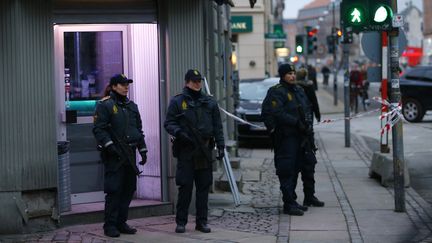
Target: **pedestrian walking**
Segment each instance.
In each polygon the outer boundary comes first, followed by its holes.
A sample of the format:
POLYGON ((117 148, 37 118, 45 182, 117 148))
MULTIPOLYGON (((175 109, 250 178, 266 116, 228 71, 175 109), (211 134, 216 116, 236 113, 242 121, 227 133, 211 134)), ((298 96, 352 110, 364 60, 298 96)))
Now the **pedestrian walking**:
MULTIPOLYGON (((319 105, 313 85, 312 81, 307 80, 307 70, 303 68, 298 70, 296 76, 297 84, 303 88, 311 106, 311 109, 305 109, 310 112, 305 115, 308 128, 309 126, 310 131, 308 135, 308 139, 309 143, 307 147, 305 147, 304 161, 301 162, 300 171, 303 184, 303 188, 304 196, 303 206, 323 207, 325 203, 319 200, 315 195, 315 181, 314 176, 315 172, 315 168, 317 161, 315 154, 316 149, 313 128, 313 115, 319 123, 321 117, 319 109, 319 105)), ((295 200, 297 197, 295 193, 295 200)))
POLYGON ((362 79, 362 87, 361 92, 362 104, 365 112, 367 109, 367 108, 370 104, 369 98, 368 91, 370 84, 368 80, 367 70, 368 68, 367 64, 363 64, 361 69, 362 79))
POLYGON ((138 231, 127 224, 129 206, 136 188, 137 175, 140 173, 136 164, 136 150, 138 150, 142 158, 141 165, 145 164, 147 160, 147 149, 142 128, 142 121, 137 105, 127 97, 129 86, 134 80, 129 79, 123 74, 117 74, 112 77, 106 91, 108 95, 101 99, 97 104, 94 119, 93 133, 101 149, 101 155, 104 166, 104 191, 106 194, 105 198, 104 221, 104 235, 111 237, 118 237, 121 233, 130 234, 134 234, 138 231))
POLYGON ((309 64, 310 65, 307 65, 308 76, 308 80, 311 80, 313 83, 314 89, 317 90, 318 90, 317 77, 317 72, 315 67, 309 64))
POLYGON ((269 89, 262 105, 262 111, 261 115, 267 129, 270 133, 273 141, 275 167, 277 176, 278 176, 283 197, 283 212, 290 215, 303 215, 307 208, 297 203, 295 199, 295 195, 296 179, 300 170, 301 162, 304 161, 305 149, 308 142, 306 138, 308 133, 307 124, 305 114, 309 114, 310 104, 302 88, 296 85, 296 76, 295 67, 289 63, 280 65, 278 71, 280 78, 279 84, 274 86, 269 89))
POLYGON ((208 234, 211 230, 207 224, 208 206, 208 197, 209 189, 212 183, 212 165, 213 159, 211 155, 216 143, 217 147, 217 159, 223 159, 225 146, 222 125, 218 105, 214 98, 201 92, 203 78, 198 70, 191 69, 186 72, 185 79, 185 86, 182 93, 175 96, 171 99, 164 124, 166 131, 175 138, 173 144, 173 154, 177 159, 176 183, 178 187, 178 199, 176 207, 176 233, 184 233, 186 225, 188 221, 188 210, 192 196, 193 184, 195 181, 196 191, 196 224, 195 229, 208 234))
POLYGON ((360 96, 363 88, 363 79, 362 74, 358 68, 358 66, 354 66, 350 72, 350 77, 349 75, 350 81, 350 102, 351 112, 353 109, 356 114, 358 113, 358 96, 360 96))
POLYGON ((328 84, 330 73, 330 69, 325 65, 324 65, 321 70, 321 71, 323 75, 323 84, 326 86, 328 86, 328 84))

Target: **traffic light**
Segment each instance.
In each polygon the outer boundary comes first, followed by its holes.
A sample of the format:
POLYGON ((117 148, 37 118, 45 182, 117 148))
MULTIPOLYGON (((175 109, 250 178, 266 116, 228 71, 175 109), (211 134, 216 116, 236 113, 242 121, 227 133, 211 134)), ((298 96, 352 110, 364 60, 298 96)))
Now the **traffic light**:
POLYGON ((368 13, 369 5, 368 0, 343 0, 341 3, 341 14, 340 12, 341 19, 341 23, 345 28, 350 29, 354 32, 358 33, 367 30, 369 23, 369 18, 368 13))
POLYGON ((393 11, 391 7, 391 0, 369 0, 369 5, 371 13, 370 15, 370 19, 369 30, 377 31, 386 30, 390 30, 392 26, 393 11))
POLYGON ((347 44, 349 44, 353 42, 353 32, 344 31, 342 38, 342 43, 347 44))
POLYGON ((342 32, 340 29, 336 28, 336 36, 339 38, 341 38, 343 33, 342 32))
POLYGON ((353 31, 353 32, 357 33, 365 31, 378 31, 389 30, 392 28, 391 24, 393 16, 393 12, 391 6, 391 0, 343 0, 341 4, 341 14, 340 12, 341 19, 341 23, 349 32, 353 31))
POLYGON ((303 54, 304 50, 304 36, 302 35, 296 35, 295 41, 296 45, 295 43, 295 49, 297 54, 303 54))
POLYGON ((329 53, 334 53, 335 49, 334 51, 335 47, 334 42, 334 37, 333 35, 329 35, 326 37, 327 43, 328 54, 329 53))
POLYGON ((307 35, 307 42, 306 44, 307 54, 313 54, 313 52, 317 49, 316 44, 317 39, 316 35, 318 31, 319 30, 315 28, 311 28, 310 26, 305 26, 305 28, 307 35))

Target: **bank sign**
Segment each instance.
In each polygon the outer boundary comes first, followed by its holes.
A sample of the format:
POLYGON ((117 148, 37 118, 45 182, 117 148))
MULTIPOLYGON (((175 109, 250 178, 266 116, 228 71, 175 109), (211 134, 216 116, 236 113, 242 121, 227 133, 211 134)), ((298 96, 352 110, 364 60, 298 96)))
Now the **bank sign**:
POLYGON ((251 32, 253 31, 253 27, 252 16, 231 16, 231 25, 232 33, 242 33, 251 32))

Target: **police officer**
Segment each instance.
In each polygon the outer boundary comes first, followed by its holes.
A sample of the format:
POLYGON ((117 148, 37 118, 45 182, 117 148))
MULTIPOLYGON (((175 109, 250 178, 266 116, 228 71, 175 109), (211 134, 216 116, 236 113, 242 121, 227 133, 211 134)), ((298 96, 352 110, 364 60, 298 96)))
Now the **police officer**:
POLYGON ((309 113, 305 110, 309 108, 309 102, 302 88, 296 85, 296 76, 295 67, 291 64, 281 64, 278 70, 280 78, 279 84, 272 87, 268 90, 267 95, 262 104, 262 117, 266 126, 272 137, 275 154, 274 162, 275 160, 276 174, 278 175, 284 203, 283 212, 287 214, 301 216, 308 208, 298 204, 295 200, 295 193, 296 181, 305 152, 305 148, 304 139, 307 132, 304 114, 309 113))
POLYGON ((101 99, 97 104, 94 119, 93 133, 98 143, 102 148, 102 159, 104 163, 105 172, 104 177, 105 206, 104 217, 104 234, 110 237, 118 237, 121 233, 130 234, 134 234, 138 231, 131 227, 126 223, 128 216, 128 209, 136 188, 137 174, 139 174, 136 164, 136 150, 138 150, 142 158, 140 164, 144 165, 147 160, 147 150, 142 129, 142 122, 137 105, 127 97, 129 86, 133 81, 129 79, 123 74, 117 74, 112 77, 107 88, 109 95, 101 99))
POLYGON ((305 109, 310 113, 305 114, 305 118, 307 125, 309 128, 309 139, 308 137, 309 146, 305 148, 305 152, 304 161, 301 162, 300 173, 301 171, 301 178, 303 182, 303 190, 305 197, 304 196, 303 206, 308 206, 323 207, 324 203, 315 197, 315 181, 314 176, 315 172, 315 168, 317 161, 315 156, 315 152, 316 148, 314 143, 313 122, 313 114, 319 123, 321 116, 318 103, 315 91, 313 86, 313 82, 307 79, 307 70, 304 68, 300 68, 297 72, 296 76, 297 84, 304 89, 304 91, 311 105, 311 109, 305 109))
POLYGON ((213 98, 201 92, 202 84, 202 77, 199 70, 187 70, 185 77, 185 86, 182 93, 175 96, 171 99, 164 124, 166 131, 175 138, 173 146, 173 150, 174 156, 178 159, 176 175, 176 183, 178 187, 178 199, 176 207, 176 233, 184 233, 188 218, 188 210, 192 195, 193 183, 195 180, 196 192, 196 230, 206 233, 211 231, 207 224, 208 198, 209 189, 212 183, 212 164, 211 153, 216 143, 218 150, 217 158, 222 159, 224 155, 224 149, 225 147, 221 120, 218 105, 213 98))

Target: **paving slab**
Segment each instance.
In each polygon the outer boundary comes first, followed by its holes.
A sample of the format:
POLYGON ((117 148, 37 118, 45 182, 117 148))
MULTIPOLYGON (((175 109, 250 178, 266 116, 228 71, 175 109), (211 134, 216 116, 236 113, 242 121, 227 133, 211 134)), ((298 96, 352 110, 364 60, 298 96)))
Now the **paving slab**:
POLYGON ((290 242, 302 243, 306 242, 315 243, 320 243, 322 242, 327 243, 345 243, 350 241, 350 238, 346 230, 338 231, 334 230, 316 231, 307 231, 295 230, 290 232, 290 242))
POLYGON ((291 218, 291 225, 290 230, 315 231, 325 231, 332 230, 341 231, 346 230, 346 225, 344 216, 340 208, 336 208, 324 207, 321 208, 309 207, 308 211, 305 212, 304 216, 291 218))

